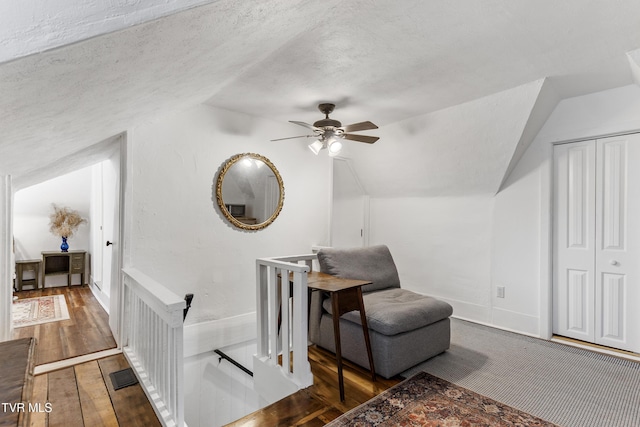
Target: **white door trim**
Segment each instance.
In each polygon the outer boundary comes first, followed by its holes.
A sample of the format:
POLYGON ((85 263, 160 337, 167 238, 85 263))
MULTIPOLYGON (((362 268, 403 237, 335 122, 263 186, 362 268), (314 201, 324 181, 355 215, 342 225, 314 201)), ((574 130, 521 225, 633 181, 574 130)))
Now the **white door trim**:
POLYGON ((110 294, 110 309, 109 324, 119 349, 124 345, 119 338, 123 336, 122 332, 124 313, 123 307, 124 303, 123 297, 124 281, 122 270, 125 265, 125 248, 127 243, 125 240, 125 211, 127 206, 125 194, 127 186, 128 166, 127 161, 129 148, 127 134, 123 133, 120 138, 119 145, 119 157, 120 163, 119 168, 118 191, 118 218, 115 226, 114 235, 117 235, 117 240, 112 246, 112 272, 110 294))
POLYGON ((5 341, 11 339, 12 333, 12 319, 11 314, 13 290, 13 272, 14 268, 13 259, 13 229, 12 225, 13 215, 13 203, 12 180, 10 175, 0 175, 0 316, 0 341, 5 341))

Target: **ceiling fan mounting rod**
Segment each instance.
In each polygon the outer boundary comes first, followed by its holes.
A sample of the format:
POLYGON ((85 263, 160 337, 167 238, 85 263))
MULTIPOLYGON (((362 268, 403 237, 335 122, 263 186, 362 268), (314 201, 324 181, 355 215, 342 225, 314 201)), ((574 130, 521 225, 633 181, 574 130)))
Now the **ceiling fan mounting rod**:
POLYGON ((332 113, 335 107, 335 104, 329 103, 322 103, 318 105, 318 109, 327 117, 324 118, 328 119, 330 114, 332 113))

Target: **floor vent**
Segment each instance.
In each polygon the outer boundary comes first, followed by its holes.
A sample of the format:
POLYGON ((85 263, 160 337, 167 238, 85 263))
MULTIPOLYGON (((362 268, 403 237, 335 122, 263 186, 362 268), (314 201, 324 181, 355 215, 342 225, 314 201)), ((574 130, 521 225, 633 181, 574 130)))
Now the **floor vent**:
POLYGON ((114 388, 116 390, 137 384, 138 380, 134 373, 132 368, 128 368, 123 370, 117 371, 109 374, 114 388))

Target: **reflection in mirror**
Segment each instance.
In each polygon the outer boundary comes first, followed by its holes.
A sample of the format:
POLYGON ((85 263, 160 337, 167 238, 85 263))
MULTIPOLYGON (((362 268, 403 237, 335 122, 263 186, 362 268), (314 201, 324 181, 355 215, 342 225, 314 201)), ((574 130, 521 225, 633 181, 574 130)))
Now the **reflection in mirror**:
POLYGON ((232 157, 222 167, 219 173, 216 184, 216 199, 221 212, 234 226, 247 230, 258 230, 264 228, 274 221, 282 209, 284 197, 284 189, 282 179, 276 168, 266 157, 252 153, 243 153, 232 157))

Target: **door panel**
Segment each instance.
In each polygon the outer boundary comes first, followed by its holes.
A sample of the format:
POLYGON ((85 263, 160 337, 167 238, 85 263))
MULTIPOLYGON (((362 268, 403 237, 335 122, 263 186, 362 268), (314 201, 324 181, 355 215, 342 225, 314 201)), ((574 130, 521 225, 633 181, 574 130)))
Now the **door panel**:
POLYGON ((624 303, 626 290, 626 275, 605 273, 601 284, 602 288, 601 310, 601 328, 599 331, 598 343, 603 343, 603 340, 615 340, 618 345, 625 341, 625 320, 626 312, 624 303))
POLYGON ((591 334, 589 325, 592 320, 590 306, 592 299, 589 291, 592 289, 590 285, 591 279, 588 271, 584 271, 568 269, 566 303, 567 308, 566 329, 570 332, 583 335, 591 334))
POLYGON ((338 247, 361 247, 365 245, 365 216, 367 208, 367 198, 356 174, 347 159, 333 158, 333 184, 331 230, 331 246, 338 247))
POLYGON ((639 248, 640 226, 640 195, 638 167, 628 167, 640 163, 640 134, 602 139, 597 141, 597 156, 598 160, 596 214, 596 314, 596 343, 617 348, 633 351, 640 351, 640 318, 636 313, 640 299, 639 280, 640 252, 639 248))
POLYGON ((594 325, 594 272, 595 242, 594 218, 595 194, 595 146, 593 141, 556 146, 554 150, 555 156, 555 175, 556 179, 554 229, 554 245, 556 261, 554 265, 554 290, 553 301, 554 322, 553 333, 573 338, 593 342, 595 336, 594 325))

